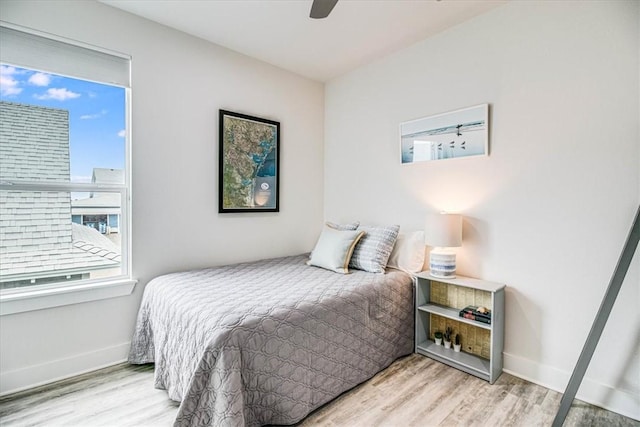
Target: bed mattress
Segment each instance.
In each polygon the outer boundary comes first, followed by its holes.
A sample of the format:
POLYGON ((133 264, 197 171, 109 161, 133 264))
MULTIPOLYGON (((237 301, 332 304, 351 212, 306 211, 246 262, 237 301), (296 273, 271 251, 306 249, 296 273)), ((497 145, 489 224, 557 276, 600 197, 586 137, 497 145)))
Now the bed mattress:
POLYGON ((345 391, 370 378, 399 357, 413 351, 413 289, 411 276, 393 269, 382 275, 354 270, 351 274, 343 275, 306 265, 307 255, 295 256, 165 275, 152 280, 146 287, 139 312, 129 358, 132 364, 155 363, 155 387, 167 390, 170 399, 181 402, 175 426, 234 426, 296 423, 312 411, 345 391))

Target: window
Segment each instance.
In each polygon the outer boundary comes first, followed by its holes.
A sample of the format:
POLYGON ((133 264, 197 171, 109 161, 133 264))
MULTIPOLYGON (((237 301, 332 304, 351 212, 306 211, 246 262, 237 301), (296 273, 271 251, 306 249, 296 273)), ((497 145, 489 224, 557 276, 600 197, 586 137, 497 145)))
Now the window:
POLYGON ((84 292, 91 287, 131 281, 129 230, 130 185, 128 132, 130 59, 125 56, 4 25, 0 30, 0 302, 37 295, 80 289, 84 292))

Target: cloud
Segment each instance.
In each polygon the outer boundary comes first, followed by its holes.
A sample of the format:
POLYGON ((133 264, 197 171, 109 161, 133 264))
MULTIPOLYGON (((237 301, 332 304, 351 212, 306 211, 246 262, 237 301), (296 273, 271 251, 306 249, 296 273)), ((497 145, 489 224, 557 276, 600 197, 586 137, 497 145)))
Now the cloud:
POLYGON ((119 131, 117 135, 122 138, 126 137, 126 130, 122 129, 124 130, 119 131))
POLYGON ((0 75, 0 94, 3 96, 9 97, 17 95, 21 93, 23 89, 18 87, 19 83, 18 81, 9 76, 0 75))
POLYGON ((108 111, 107 110, 103 110, 99 113, 93 114, 89 114, 81 115, 80 118, 82 120, 86 120, 97 119, 102 117, 106 115, 108 111))
POLYGON ((36 86, 47 86, 50 84, 51 80, 51 76, 48 74, 47 74, 39 72, 36 73, 31 75, 28 80, 29 83, 36 86))
POLYGON ((84 114, 86 115, 81 115, 80 118, 81 120, 85 120, 96 119, 101 117, 101 114, 84 114))
POLYGON ((42 100, 48 100, 52 99, 54 100, 63 101, 76 98, 80 96, 80 94, 70 91, 65 88, 50 88, 44 94, 40 95, 34 95, 37 99, 42 100))
POLYGON ((2 65, 0 65, 0 75, 7 76, 17 75, 26 73, 24 72, 26 71, 21 71, 12 66, 2 65))
POLYGON ((19 87, 20 82, 13 77, 13 76, 21 73, 13 67, 9 66, 2 65, 0 68, 0 95, 8 97, 17 95, 21 93, 23 89, 19 87))

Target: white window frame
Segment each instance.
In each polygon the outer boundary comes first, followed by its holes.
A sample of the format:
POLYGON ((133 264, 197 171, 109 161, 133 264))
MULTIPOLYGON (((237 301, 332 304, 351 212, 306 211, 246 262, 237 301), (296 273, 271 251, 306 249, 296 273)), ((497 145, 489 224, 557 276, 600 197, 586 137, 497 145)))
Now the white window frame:
MULTIPOLYGON (((107 278, 45 284, 0 290, 0 316, 23 312, 129 295, 133 292, 137 280, 132 278, 131 235, 131 106, 130 69, 126 69, 127 75, 116 75, 116 85, 125 89, 125 120, 126 124, 125 147, 125 182, 121 185, 111 185, 90 183, 54 182, 0 181, 0 191, 31 191, 80 192, 115 192, 121 195, 121 217, 120 232, 122 236, 121 243, 121 274, 107 278)), ((27 39, 32 36, 42 37, 53 46, 53 51, 61 43, 71 46, 71 55, 74 46, 83 49, 90 54, 95 53, 101 60, 110 55, 131 62, 130 56, 52 35, 39 32, 12 24, 0 21, 0 27, 25 33, 27 39)), ((25 61, 5 61, 3 56, 2 61, 16 66, 89 80, 86 73, 61 73, 55 66, 50 69, 25 61)), ((98 79, 97 83, 114 85, 114 81, 98 79)), ((40 53, 36 61, 42 61, 40 53)))

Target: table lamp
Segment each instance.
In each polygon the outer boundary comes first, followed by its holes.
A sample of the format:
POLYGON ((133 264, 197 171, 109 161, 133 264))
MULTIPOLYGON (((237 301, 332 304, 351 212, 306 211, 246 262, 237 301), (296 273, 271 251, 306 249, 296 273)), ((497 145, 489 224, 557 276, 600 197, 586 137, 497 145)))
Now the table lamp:
POLYGON ((462 242, 462 216, 459 214, 444 213, 429 215, 426 222, 425 233, 425 244, 433 247, 430 256, 429 267, 431 276, 439 278, 455 278, 456 266, 456 254, 447 248, 456 247, 460 247, 462 242))

